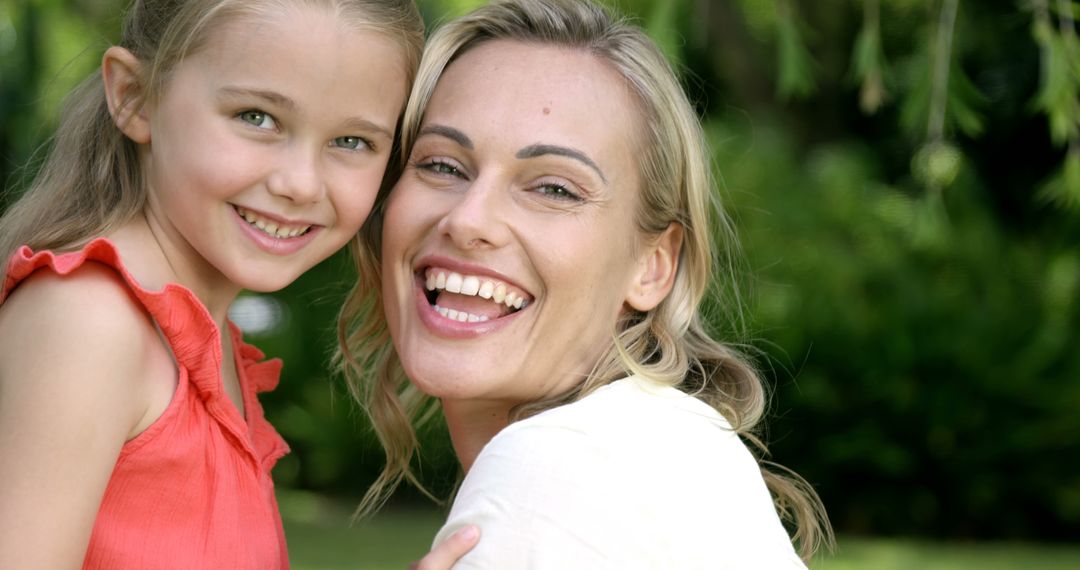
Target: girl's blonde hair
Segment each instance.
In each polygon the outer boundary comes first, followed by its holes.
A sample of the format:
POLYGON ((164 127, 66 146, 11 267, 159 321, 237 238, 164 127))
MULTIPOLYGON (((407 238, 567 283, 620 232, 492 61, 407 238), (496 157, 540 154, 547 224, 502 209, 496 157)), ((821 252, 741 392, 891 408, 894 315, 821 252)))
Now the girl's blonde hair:
MULTIPOLYGON (((127 138, 115 124, 107 106, 100 69, 85 80, 67 97, 60 122, 41 170, 25 192, 0 218, 0 283, 6 274, 6 262, 18 247, 26 244, 35 250, 74 248, 131 220, 143 210, 147 198, 137 144, 127 138)), ((321 6, 334 12, 343 23, 384 34, 400 44, 407 67, 407 78, 411 83, 422 51, 424 26, 414 0, 135 0, 126 14, 120 44, 140 59, 141 89, 136 99, 122 102, 136 108, 152 103, 161 95, 175 66, 204 45, 212 31, 226 22, 242 16, 254 16, 292 5, 321 6)))
MULTIPOLYGON (((612 19, 605 10, 587 0, 499 0, 439 28, 428 41, 404 117, 402 133, 403 156, 407 156, 441 74, 454 59, 482 42, 500 39, 585 50, 617 69, 638 99, 643 121, 642 199, 635 218, 643 235, 658 235, 673 223, 682 224, 684 236, 676 279, 670 295, 651 312, 626 314, 612 332, 614 341, 584 381, 571 392, 555 399, 527 403, 513 410, 516 419, 581 398, 604 385, 633 373, 689 392, 717 409, 738 433, 766 452, 754 431, 765 410, 766 393, 755 368, 736 349, 714 339, 702 314, 704 300, 738 324, 741 312, 733 267, 738 247, 732 227, 720 207, 712 175, 708 151, 698 118, 667 59, 639 27, 612 19)), ((377 508, 403 478, 419 486, 410 464, 418 446, 415 428, 435 415, 436 407, 408 382, 390 341, 381 306, 379 254, 381 227, 378 215, 371 217, 353 251, 360 276, 358 284, 344 306, 339 319, 340 363, 353 394, 368 412, 388 457, 384 471, 366 495, 357 513, 365 514, 377 508)), ((782 473, 761 469, 783 517, 793 524, 801 555, 807 560, 822 542, 832 543, 831 529, 814 489, 791 471, 776 466, 782 473)))

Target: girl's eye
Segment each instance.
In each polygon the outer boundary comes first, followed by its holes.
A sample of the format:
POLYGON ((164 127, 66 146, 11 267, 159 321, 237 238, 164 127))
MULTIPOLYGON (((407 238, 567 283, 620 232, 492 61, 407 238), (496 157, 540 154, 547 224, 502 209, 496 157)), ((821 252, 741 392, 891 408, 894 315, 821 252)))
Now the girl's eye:
POLYGON ((551 197, 559 200, 580 201, 583 199, 563 185, 555 183, 545 183, 536 187, 534 190, 538 194, 551 197))
POLYGON ((268 129, 272 129, 276 127, 276 124, 274 120, 268 113, 257 110, 247 110, 239 113, 238 117, 243 121, 259 128, 268 129))
POLYGON ((361 150, 367 148, 373 148, 369 141, 357 136, 344 136, 335 138, 331 141, 332 145, 349 150, 361 150))

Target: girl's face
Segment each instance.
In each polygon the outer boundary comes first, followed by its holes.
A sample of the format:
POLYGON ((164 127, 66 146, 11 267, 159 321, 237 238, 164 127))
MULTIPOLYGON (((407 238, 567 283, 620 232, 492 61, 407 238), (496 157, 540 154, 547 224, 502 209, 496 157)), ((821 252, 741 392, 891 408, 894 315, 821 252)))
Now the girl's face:
POLYGON ((329 11, 315 7, 298 6, 222 24, 203 47, 175 67, 161 97, 145 111, 150 129, 142 151, 149 187, 148 215, 163 235, 167 254, 171 249, 204 286, 266 291, 280 289, 343 246, 360 228, 371 208, 388 161, 397 120, 406 95, 406 64, 401 47, 389 37, 337 21, 329 11))
POLYGON ((634 216, 639 184, 637 108, 621 76, 588 52, 497 40, 472 48, 453 62, 441 77, 426 111, 405 172, 389 197, 383 233, 382 282, 389 327, 406 372, 422 391, 447 400, 480 400, 512 405, 563 392, 580 382, 611 343, 615 324, 640 266, 635 257, 639 238, 634 216))

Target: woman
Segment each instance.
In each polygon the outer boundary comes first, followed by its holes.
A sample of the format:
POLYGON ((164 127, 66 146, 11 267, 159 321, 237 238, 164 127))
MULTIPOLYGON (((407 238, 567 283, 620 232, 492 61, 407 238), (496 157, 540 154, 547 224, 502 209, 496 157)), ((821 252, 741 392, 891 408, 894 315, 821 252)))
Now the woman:
POLYGON ((367 228, 366 251, 357 251, 361 279, 381 274, 381 282, 361 282, 342 316, 342 341, 355 388, 387 450, 388 465, 361 508, 373 509, 402 478, 414 479, 408 465, 417 445, 413 425, 432 416, 423 394, 439 399, 465 478, 438 542, 465 523, 479 523, 485 538, 457 567, 482 568, 802 568, 772 502, 791 520, 804 561, 831 532, 815 494, 800 479, 765 472, 738 436, 751 440, 766 400, 760 379, 738 352, 710 337, 699 309, 713 275, 715 235, 729 248, 734 240, 715 202, 706 149, 696 117, 663 55, 640 30, 614 20, 587 0, 510 0, 493 3, 440 28, 428 43, 403 123, 406 170, 385 201, 383 222, 367 228))

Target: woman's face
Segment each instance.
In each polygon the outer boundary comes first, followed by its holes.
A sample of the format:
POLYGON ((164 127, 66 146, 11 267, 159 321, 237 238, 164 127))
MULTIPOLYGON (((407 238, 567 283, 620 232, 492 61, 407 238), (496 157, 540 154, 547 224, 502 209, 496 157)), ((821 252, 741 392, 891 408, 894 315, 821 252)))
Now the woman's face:
POLYGON ((390 332, 407 373, 423 392, 448 400, 487 400, 511 405, 561 393, 581 382, 611 342, 615 324, 640 273, 639 234, 634 219, 639 183, 640 141, 637 106, 623 79, 604 62, 584 51, 499 40, 482 44, 459 57, 444 72, 427 108, 407 168, 388 200, 383 233, 382 283, 390 332))

